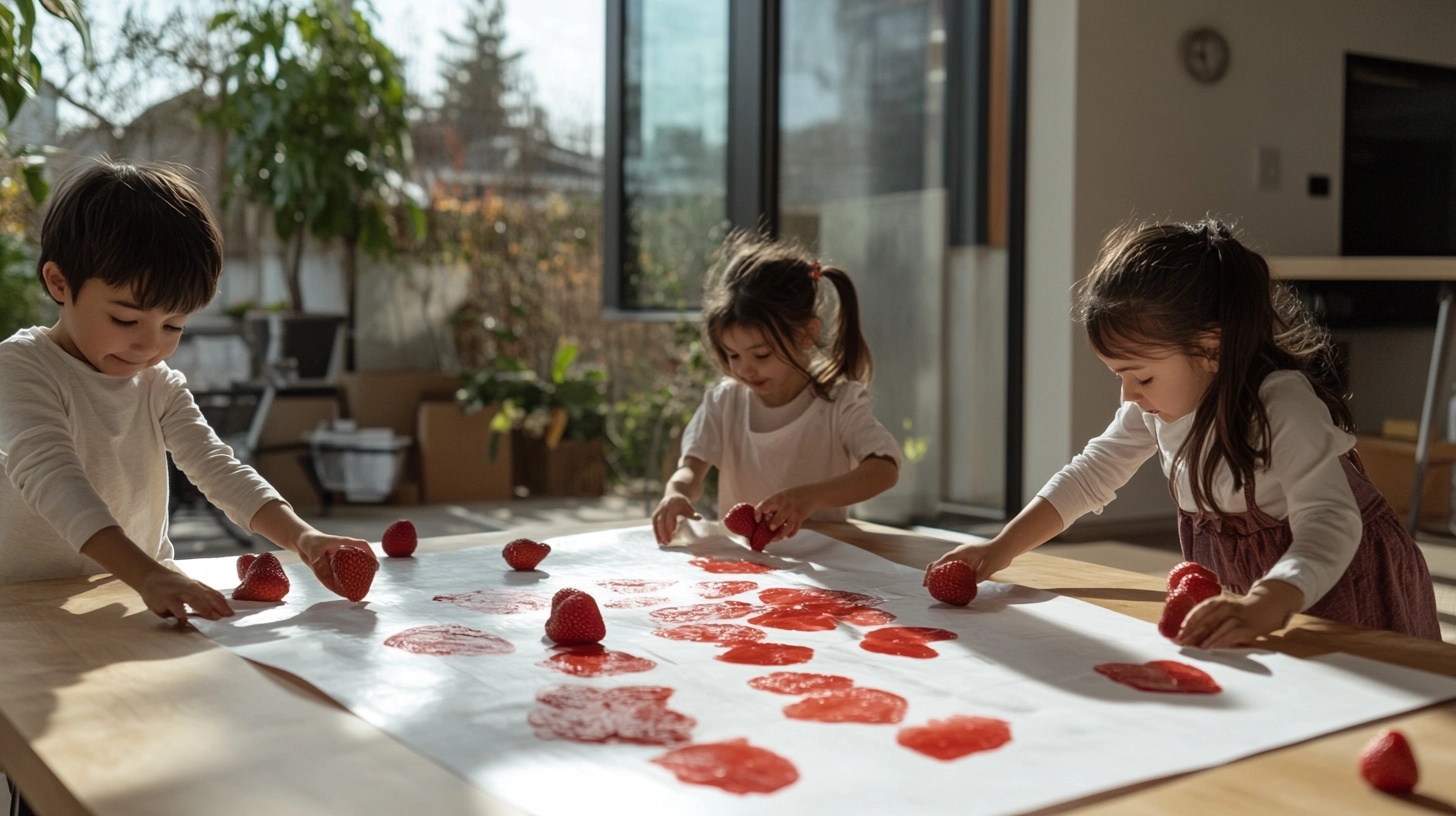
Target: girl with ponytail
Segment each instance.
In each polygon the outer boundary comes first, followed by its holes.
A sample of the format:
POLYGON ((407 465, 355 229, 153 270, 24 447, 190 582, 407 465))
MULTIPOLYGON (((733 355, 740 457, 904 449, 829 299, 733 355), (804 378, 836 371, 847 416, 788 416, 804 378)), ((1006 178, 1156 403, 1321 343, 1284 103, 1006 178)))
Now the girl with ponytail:
POLYGON ((701 496, 709 467, 718 467, 718 509, 720 518, 737 503, 754 504, 756 522, 767 521, 777 540, 793 536, 805 520, 845 520, 848 506, 873 497, 895 485, 901 460, 897 441, 874 417, 866 388, 872 373, 871 355, 861 330, 856 290, 846 270, 822 262, 794 243, 738 232, 727 238, 719 262, 706 279, 702 321, 703 339, 726 377, 710 389, 683 434, 681 459, 652 518, 658 543, 669 543, 683 518, 700 518, 693 505, 701 496))
POLYGON ((1035 499, 992 540, 955 548, 935 563, 962 559, 984 579, 1051 538, 1088 511, 1100 511, 1144 462, 1156 453, 1178 506, 1179 538, 1183 557, 1215 572, 1224 593, 1195 605, 1173 638, 1179 644, 1207 648, 1239 646, 1284 627, 1296 612, 1348 623, 1440 640, 1432 582, 1422 554, 1393 510, 1370 481, 1355 451, 1351 412, 1332 384, 1331 342, 1288 288, 1271 280, 1266 260, 1236 239, 1225 224, 1207 219, 1200 223, 1126 226, 1111 233, 1078 292, 1075 310, 1097 355, 1119 381, 1121 405, 1111 425, 1047 483, 1035 499))

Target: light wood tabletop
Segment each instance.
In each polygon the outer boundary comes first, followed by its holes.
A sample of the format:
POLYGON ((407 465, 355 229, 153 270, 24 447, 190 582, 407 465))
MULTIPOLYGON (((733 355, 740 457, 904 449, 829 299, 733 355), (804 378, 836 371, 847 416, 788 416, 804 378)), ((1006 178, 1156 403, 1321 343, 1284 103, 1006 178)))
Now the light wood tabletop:
MULTIPOLYGON (((102 576, 8 585, 0 589, 0 763, 41 816, 157 816, 207 814, 516 814, 514 810, 358 718, 300 680, 240 658, 197 632, 182 632, 146 611, 136 594, 115 579, 102 576)), ((1155 814, 1199 812, 1283 813, 1456 813, 1456 705, 1454 701, 1339 732, 1214 769, 1113 791, 1040 813, 1155 814), (1367 739, 1385 725, 1398 725, 1414 744, 1423 777, 1415 795, 1396 797, 1377 793, 1358 778, 1355 759, 1367 739)), ((1032 552, 995 578, 1055 592, 1149 621, 1158 619, 1164 594, 1158 578, 1032 552)), ((1302 618, 1267 641, 1268 648, 1302 657, 1339 651, 1456 677, 1456 646, 1302 618)), ((854 522, 811 525, 815 530, 903 564, 922 567, 951 544, 889 527, 854 522)), ((547 537, 632 525, 616 523, 426 539, 421 552, 501 545, 516 536, 547 537)), ((1055 768, 1027 768, 1030 780, 1055 768)))

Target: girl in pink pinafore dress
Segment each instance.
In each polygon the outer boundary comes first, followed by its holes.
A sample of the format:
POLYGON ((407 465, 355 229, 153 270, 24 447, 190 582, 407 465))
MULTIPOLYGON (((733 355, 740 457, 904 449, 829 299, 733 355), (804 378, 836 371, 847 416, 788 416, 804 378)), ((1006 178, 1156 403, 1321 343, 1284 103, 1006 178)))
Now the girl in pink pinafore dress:
POLYGON ((1265 259, 1239 242, 1221 222, 1128 226, 1113 232, 1079 291, 1077 312, 1098 357, 1120 381, 1122 403, 1111 425, 1047 483, 1034 500, 993 539, 956 548, 938 560, 963 559, 985 578, 1054 536, 1087 511, 1100 511, 1146 460, 1157 454, 1177 504, 1182 555, 1217 572, 1224 594, 1201 603, 1187 615, 1175 642, 1205 648, 1241 646, 1286 626, 1298 611, 1339 622, 1440 640, 1432 582, 1420 550, 1363 470, 1354 448, 1353 421, 1343 397, 1326 383, 1333 366, 1329 338, 1287 288, 1271 280, 1265 259))

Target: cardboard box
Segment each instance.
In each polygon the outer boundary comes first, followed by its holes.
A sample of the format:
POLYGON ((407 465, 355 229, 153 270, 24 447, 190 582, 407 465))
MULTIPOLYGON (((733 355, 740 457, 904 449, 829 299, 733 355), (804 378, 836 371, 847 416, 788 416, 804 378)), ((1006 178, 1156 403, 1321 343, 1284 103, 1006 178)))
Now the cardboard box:
MULTIPOLYGON (((1415 443, 1369 435, 1359 435, 1356 449, 1372 481, 1403 520, 1408 517, 1415 470, 1415 443)), ((1424 479, 1421 502, 1421 522, 1445 526, 1450 515, 1451 469, 1456 460, 1456 444, 1443 442, 1431 442, 1428 465, 1424 479)))
POLYGON ((418 406, 424 401, 452 401, 461 383, 458 375, 435 371, 382 370, 349 372, 341 375, 339 381, 348 417, 354 419, 359 427, 386 427, 403 436, 414 436, 416 427, 418 406))
POLYGON ((302 435, 322 425, 328 425, 338 417, 340 405, 337 396, 325 395, 291 396, 285 392, 279 394, 273 402, 260 435, 259 448, 253 455, 252 466, 291 504, 299 510, 318 510, 323 501, 301 459, 310 451, 302 435))
POLYGON ((488 406, 478 413, 466 416, 454 402, 426 401, 418 405, 416 435, 420 454, 423 500, 428 503, 502 500, 512 498, 512 447, 509 433, 497 434, 491 431, 490 424, 496 413, 495 406, 488 406))

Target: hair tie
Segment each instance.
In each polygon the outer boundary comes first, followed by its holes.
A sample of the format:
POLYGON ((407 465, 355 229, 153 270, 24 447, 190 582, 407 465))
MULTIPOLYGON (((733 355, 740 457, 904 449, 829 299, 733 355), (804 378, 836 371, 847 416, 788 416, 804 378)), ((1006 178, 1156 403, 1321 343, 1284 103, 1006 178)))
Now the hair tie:
POLYGON ((809 273, 810 278, 817 281, 822 278, 822 269, 819 261, 816 260, 811 263, 809 273))

